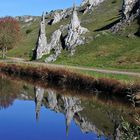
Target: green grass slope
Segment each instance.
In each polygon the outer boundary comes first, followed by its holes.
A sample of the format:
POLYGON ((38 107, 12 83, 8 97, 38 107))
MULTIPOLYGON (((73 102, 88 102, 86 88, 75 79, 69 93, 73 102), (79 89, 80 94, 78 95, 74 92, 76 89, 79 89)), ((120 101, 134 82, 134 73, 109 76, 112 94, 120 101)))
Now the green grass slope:
MULTIPOLYGON (((70 65, 85 66, 91 67, 110 68, 125 69, 135 71, 140 71, 140 38, 136 36, 132 35, 138 30, 139 26, 137 25, 137 21, 135 21, 129 26, 124 30, 123 30, 117 34, 114 34, 108 31, 99 29, 106 29, 102 27, 109 27, 105 25, 108 25, 119 19, 119 11, 121 7, 122 1, 123 0, 107 0, 100 5, 101 6, 96 7, 93 13, 83 15, 79 12, 80 21, 81 19, 82 25, 90 30, 90 33, 86 35, 89 36, 93 40, 88 43, 84 45, 78 46, 76 52, 74 56, 69 56, 69 53, 64 50, 63 50, 62 54, 55 63, 60 64, 70 65)), ((37 34, 39 29, 39 19, 32 24, 23 28, 22 29, 23 38, 21 42, 13 49, 7 54, 10 56, 27 58, 30 59, 32 53, 32 49, 34 49, 37 38, 37 34), (32 30, 32 32, 28 34, 25 33, 28 29, 32 30)), ((63 20, 57 24, 50 26, 51 25, 46 25, 46 29, 48 40, 49 42, 51 34, 62 25, 65 25, 69 23, 70 19, 65 19, 67 20, 63 20)))

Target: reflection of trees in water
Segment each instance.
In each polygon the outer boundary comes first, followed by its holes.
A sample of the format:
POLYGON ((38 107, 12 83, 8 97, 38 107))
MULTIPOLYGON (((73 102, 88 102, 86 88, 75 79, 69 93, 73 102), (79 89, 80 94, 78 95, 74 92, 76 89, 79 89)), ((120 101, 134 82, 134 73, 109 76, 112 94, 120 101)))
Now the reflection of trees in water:
POLYGON ((24 100, 33 100, 34 96, 32 88, 33 89, 32 87, 30 90, 30 86, 27 85, 21 81, 17 81, 12 79, 6 79, 8 78, 2 75, 0 75, 0 109, 4 109, 7 108, 13 104, 14 100, 18 99, 21 100, 19 99, 24 100))
POLYGON ((8 80, 7 80, 4 78, 0 78, 0 109, 7 108, 11 105, 12 105, 13 101, 17 98, 17 93, 18 87, 17 89, 18 86, 8 80))

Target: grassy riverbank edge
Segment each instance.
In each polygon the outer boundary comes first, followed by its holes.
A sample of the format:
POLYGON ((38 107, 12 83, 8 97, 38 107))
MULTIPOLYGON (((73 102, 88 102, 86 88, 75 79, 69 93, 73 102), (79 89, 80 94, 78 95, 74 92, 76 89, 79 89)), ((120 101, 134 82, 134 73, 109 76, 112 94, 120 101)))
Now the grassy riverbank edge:
POLYGON ((140 90, 140 85, 138 84, 128 84, 121 82, 120 81, 108 78, 96 78, 86 75, 72 71, 63 68, 59 68, 49 67, 39 66, 23 64, 8 64, 0 63, 0 71, 11 75, 31 78, 42 81, 43 82, 48 82, 56 85, 59 87, 61 87, 69 89, 81 90, 85 91, 84 90, 90 94, 97 92, 108 94, 111 96, 116 96, 122 98, 126 98, 126 97, 129 93, 133 94, 139 92, 140 90))

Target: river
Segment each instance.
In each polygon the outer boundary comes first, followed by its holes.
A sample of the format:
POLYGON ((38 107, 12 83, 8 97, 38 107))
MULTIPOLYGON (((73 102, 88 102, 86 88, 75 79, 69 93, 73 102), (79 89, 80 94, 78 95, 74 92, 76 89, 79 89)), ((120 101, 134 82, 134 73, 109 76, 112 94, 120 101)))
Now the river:
POLYGON ((136 116, 139 115, 139 109, 134 109, 128 104, 118 102, 114 102, 114 100, 109 100, 105 98, 99 98, 99 94, 92 96, 83 96, 83 93, 74 92, 64 89, 59 90, 59 89, 47 86, 45 88, 40 84, 31 83, 27 81, 9 77, 2 75, 0 77, 0 139, 5 140, 62 140, 97 140, 116 139, 121 134, 121 130, 117 131, 120 127, 120 123, 122 122, 122 118, 129 123, 136 124, 136 116))

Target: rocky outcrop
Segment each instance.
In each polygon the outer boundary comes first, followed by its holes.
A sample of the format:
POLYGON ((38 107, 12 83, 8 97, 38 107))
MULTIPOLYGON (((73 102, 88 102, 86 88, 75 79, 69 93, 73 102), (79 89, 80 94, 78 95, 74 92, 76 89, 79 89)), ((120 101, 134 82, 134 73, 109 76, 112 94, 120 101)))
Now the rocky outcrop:
POLYGON ((140 1, 138 0, 124 0, 123 2, 122 11, 123 13, 122 18, 126 20, 131 20, 131 18, 135 17, 135 15, 139 12, 140 8, 140 1))
POLYGON ((110 31, 117 32, 122 29, 126 27, 126 25, 128 25, 135 19, 140 16, 140 0, 123 0, 122 11, 120 22, 119 22, 114 26, 110 29, 112 30, 110 31))
POLYGON ((60 12, 56 12, 54 13, 54 17, 52 23, 53 24, 58 23, 62 18, 63 20, 63 10, 62 12, 58 13, 60 12))
POLYGON ((75 51, 75 47, 77 46, 85 43, 85 37, 82 35, 84 34, 89 31, 87 30, 89 29, 87 29, 83 27, 81 27, 79 19, 77 14, 76 7, 74 4, 72 19, 71 17, 71 22, 69 26, 67 37, 66 36, 65 43, 66 47, 71 53, 71 55, 73 55, 75 51))
POLYGON ((20 22, 28 23, 36 20, 36 17, 25 15, 27 16, 19 16, 15 17, 16 20, 20 22))
POLYGON ((105 0, 83 0, 81 4, 82 7, 84 7, 84 13, 88 13, 86 12, 93 10, 95 6, 97 6, 105 0))
POLYGON ((50 49, 48 45, 47 46, 47 41, 45 27, 45 16, 43 13, 42 18, 42 20, 40 24, 40 28, 39 35, 37 43, 36 50, 35 49, 36 53, 36 59, 38 59, 43 58, 41 57, 45 54, 49 54, 50 53, 50 49))
POLYGON ((60 29, 56 30, 53 34, 51 38, 51 40, 50 44, 48 44, 49 47, 52 52, 52 54, 47 58, 46 58, 45 62, 48 63, 48 62, 52 62, 56 61, 57 57, 61 54, 62 47, 61 42, 61 37, 62 33, 60 29))
POLYGON ((48 24, 52 25, 57 23, 61 21, 62 19, 66 19, 68 17, 72 14, 72 10, 70 7, 69 9, 59 10, 54 11, 48 14, 47 17, 49 17, 50 15, 51 19, 51 20, 48 21, 48 24))
MULTIPOLYGON (((56 60, 61 53, 61 51, 64 47, 65 48, 70 51, 71 55, 73 55, 75 51, 75 47, 82 44, 85 44, 85 39, 87 39, 83 36, 87 31, 88 33, 88 30, 80 25, 80 21, 79 21, 76 9, 76 8, 74 5, 72 17, 71 20, 71 24, 70 22, 69 26, 60 26, 60 29, 57 29, 52 35, 50 43, 48 45, 47 41, 45 29, 45 16, 43 15, 41 23, 40 28, 39 36, 36 49, 36 59, 40 59, 44 55, 50 54, 45 60, 46 63, 51 62, 57 61, 56 60), (66 36, 63 37, 62 33, 65 31, 68 31, 66 36)), ((57 12, 55 23, 59 21, 60 19, 60 18, 57 12)), ((63 17, 67 16, 64 14, 66 14, 63 10, 63 17)))

